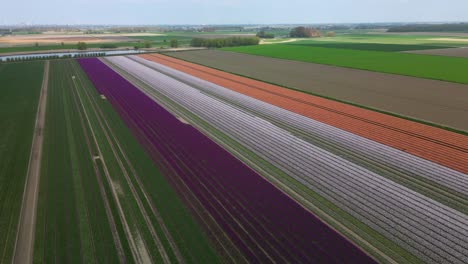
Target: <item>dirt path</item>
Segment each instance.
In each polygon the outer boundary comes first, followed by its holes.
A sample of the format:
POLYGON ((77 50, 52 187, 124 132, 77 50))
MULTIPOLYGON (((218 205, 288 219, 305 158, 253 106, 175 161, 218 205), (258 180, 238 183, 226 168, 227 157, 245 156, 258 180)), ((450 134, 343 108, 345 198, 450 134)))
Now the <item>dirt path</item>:
POLYGON ((43 139, 43 132, 45 120, 48 85, 49 71, 49 61, 45 61, 44 75, 38 107, 30 157, 27 173, 27 178, 24 192, 19 226, 14 250, 13 263, 32 263, 35 230, 36 212, 39 185, 41 162, 43 139))
POLYGON ((286 40, 274 42, 266 42, 262 40, 261 40, 259 44, 263 45, 274 44, 283 43, 294 42, 298 40, 296 39, 288 39, 286 40))

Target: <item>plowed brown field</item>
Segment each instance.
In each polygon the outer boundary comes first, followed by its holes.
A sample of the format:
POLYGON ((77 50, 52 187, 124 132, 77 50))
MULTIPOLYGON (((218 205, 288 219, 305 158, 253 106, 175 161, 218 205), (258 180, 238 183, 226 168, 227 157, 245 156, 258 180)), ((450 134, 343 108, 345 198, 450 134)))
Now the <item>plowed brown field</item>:
POLYGON ((154 55, 141 55, 141 57, 173 68, 227 88, 305 116, 395 148, 468 174, 468 137, 460 134, 372 111, 342 103, 307 94, 270 84, 239 76, 192 63, 187 62, 166 56, 153 54, 154 55))

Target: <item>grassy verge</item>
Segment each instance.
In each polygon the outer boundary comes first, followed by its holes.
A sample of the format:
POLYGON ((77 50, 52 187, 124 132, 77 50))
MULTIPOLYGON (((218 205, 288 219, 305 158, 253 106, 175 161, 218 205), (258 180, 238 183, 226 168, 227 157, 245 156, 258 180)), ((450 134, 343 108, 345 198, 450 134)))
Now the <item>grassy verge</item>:
POLYGON ((0 65, 0 157, 0 259, 0 263, 7 263, 11 262, 13 250, 15 242, 24 188, 31 148, 32 138, 44 68, 44 62, 35 62, 31 63, 19 63, 7 65, 0 65))

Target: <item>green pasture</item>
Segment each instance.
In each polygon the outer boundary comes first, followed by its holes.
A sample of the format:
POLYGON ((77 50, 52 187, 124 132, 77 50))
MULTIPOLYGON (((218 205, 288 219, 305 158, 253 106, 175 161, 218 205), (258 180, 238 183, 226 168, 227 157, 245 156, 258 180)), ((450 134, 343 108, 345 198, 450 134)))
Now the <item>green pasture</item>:
POLYGON ((448 81, 468 84, 468 75, 466 71, 468 68, 468 60, 464 58, 425 55, 390 52, 357 50, 317 47, 312 45, 308 46, 300 45, 275 44, 273 45, 263 45, 225 48, 222 50, 276 58, 331 65, 395 74, 448 81))
POLYGON ((0 181, 0 263, 9 263, 11 262, 21 207, 24 187, 30 155, 32 139, 39 97, 43 76, 44 66, 44 62, 31 62, 29 63, 22 63, 0 64, 0 181))

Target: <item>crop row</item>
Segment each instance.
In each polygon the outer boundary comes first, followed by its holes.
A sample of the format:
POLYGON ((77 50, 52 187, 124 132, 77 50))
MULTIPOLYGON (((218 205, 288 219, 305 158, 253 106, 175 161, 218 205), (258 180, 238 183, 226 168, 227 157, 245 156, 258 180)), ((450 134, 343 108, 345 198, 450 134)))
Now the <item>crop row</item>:
MULTIPOLYGON (((127 123, 139 137, 146 138, 146 142, 150 142, 152 151, 161 153, 170 168, 173 173, 165 177, 180 179, 179 183, 187 186, 186 190, 192 193, 232 242, 243 254, 248 261, 270 261, 277 260, 289 262, 315 262, 320 261, 339 262, 348 261, 367 262, 371 261, 366 255, 341 236, 336 233, 298 204, 196 129, 181 122, 174 116, 97 59, 85 60, 85 69, 95 85, 109 100, 127 123)), ((162 161, 154 160, 157 164, 162 161)))
POLYGON ((251 97, 233 91, 193 76, 173 69, 163 65, 134 56, 129 56, 134 60, 167 75, 180 80, 207 93, 211 94, 234 105, 236 105, 259 115, 263 116, 276 123, 283 123, 295 129, 312 136, 317 137, 332 144, 339 146, 378 163, 386 165, 410 175, 417 175, 462 193, 468 196, 468 179, 465 174, 412 155, 405 152, 368 139, 320 122, 286 110, 251 97))
POLYGON ((457 170, 464 173, 468 173, 468 144, 465 136, 394 117, 314 96, 227 73, 160 55, 143 55, 144 58, 155 61, 211 82, 282 108, 370 139, 457 170))
POLYGON ((467 260, 467 248, 468 216, 438 203, 420 194, 408 189, 300 139, 288 132, 260 118, 244 112, 223 102, 205 94, 194 88, 181 82, 128 59, 121 58, 108 58, 111 62, 151 85, 156 90, 208 122, 224 133, 236 139, 242 144, 283 170, 306 186, 330 200, 346 211, 423 259, 430 261, 448 261, 461 263, 467 260))

